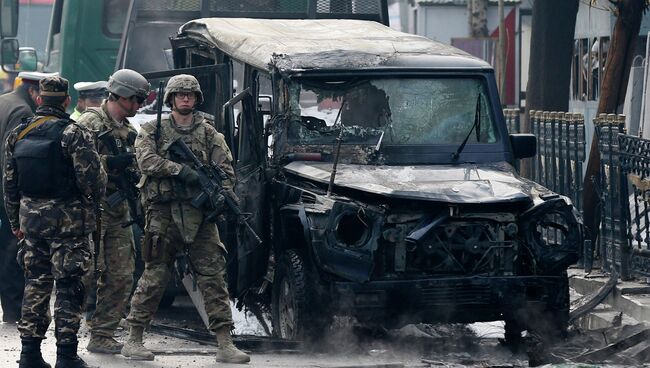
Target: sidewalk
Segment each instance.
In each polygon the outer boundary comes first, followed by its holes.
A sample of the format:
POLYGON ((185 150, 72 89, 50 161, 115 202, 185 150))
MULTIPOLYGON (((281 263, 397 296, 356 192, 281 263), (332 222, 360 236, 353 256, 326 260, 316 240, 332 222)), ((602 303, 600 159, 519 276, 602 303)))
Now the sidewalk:
MULTIPOLYGON (((595 308, 587 320, 587 328, 599 328, 611 326, 611 322, 617 318, 624 317, 623 324, 631 324, 634 322, 650 323, 650 284, 631 281, 623 281, 619 280, 616 286, 599 307, 595 308), (623 312, 623 316, 619 315, 623 312)), ((571 288, 580 295, 588 295, 594 293, 604 285, 609 278, 609 275, 604 275, 599 270, 595 270, 587 276, 582 269, 569 269, 569 283, 571 288)))

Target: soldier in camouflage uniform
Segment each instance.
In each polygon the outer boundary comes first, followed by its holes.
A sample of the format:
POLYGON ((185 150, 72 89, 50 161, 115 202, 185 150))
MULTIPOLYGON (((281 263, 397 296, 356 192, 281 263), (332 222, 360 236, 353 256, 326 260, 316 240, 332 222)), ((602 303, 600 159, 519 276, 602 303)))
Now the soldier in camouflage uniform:
POLYGON ((101 166, 93 135, 89 130, 71 121, 64 110, 70 102, 67 80, 59 77, 47 77, 40 81, 39 107, 35 117, 14 129, 7 139, 5 155, 4 200, 12 231, 22 242, 19 260, 24 270, 26 283, 22 307, 22 317, 18 326, 23 344, 18 367, 51 367, 41 358, 40 345, 50 322, 49 302, 53 287, 56 282, 56 298, 54 312, 57 353, 56 368, 88 367, 77 355, 77 333, 79 328, 84 296, 83 276, 88 270, 91 255, 89 235, 95 228, 96 199, 104 195, 107 177, 101 166))
POLYGON ((170 144, 178 139, 183 140, 203 163, 215 162, 228 174, 229 180, 224 180, 224 186, 232 189, 235 180, 231 154, 222 134, 218 133, 211 122, 194 112, 194 107, 204 100, 198 81, 191 75, 177 75, 169 79, 164 98, 165 103, 173 109, 171 114, 163 117, 160 122, 154 121, 144 124, 136 140, 136 157, 143 176, 141 193, 146 203, 146 215, 145 238, 142 250, 145 268, 132 299, 130 313, 127 319, 130 326, 129 337, 121 353, 133 359, 152 360, 154 355, 142 345, 142 333, 157 309, 169 277, 177 253, 188 249, 190 262, 195 270, 197 285, 203 297, 209 321, 209 329, 217 334, 218 344, 217 361, 235 363, 249 362, 250 357, 236 348, 233 344, 230 332, 233 324, 225 275, 226 267, 224 244, 220 240, 216 223, 204 221, 203 211, 192 206, 190 202, 200 189, 198 175, 187 162, 181 162, 169 152, 170 144))
MULTIPOLYGON (((96 308, 91 321, 91 337, 86 350, 97 353, 118 354, 123 346, 112 337, 125 311, 132 288, 135 263, 135 247, 132 228, 122 226, 130 222, 129 208, 126 199, 113 207, 103 198, 102 205, 100 244, 98 254, 96 254, 98 271, 96 308)), ((124 175, 129 171, 136 170, 134 142, 137 132, 126 118, 134 116, 149 93, 149 84, 143 76, 133 70, 123 69, 115 72, 109 79, 107 87, 110 94, 100 107, 88 107, 78 120, 79 124, 88 128, 98 136, 97 142, 102 164, 108 174, 106 197, 118 195, 117 176, 124 175)))

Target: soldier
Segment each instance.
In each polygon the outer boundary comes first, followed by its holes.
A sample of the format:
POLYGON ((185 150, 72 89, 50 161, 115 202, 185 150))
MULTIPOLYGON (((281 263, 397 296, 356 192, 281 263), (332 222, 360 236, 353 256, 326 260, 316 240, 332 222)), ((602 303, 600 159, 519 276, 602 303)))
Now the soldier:
MULTIPOLYGON (((129 208, 126 199, 112 206, 103 198, 102 205, 100 244, 96 257, 99 274, 97 285, 95 310, 91 322, 91 337, 86 349, 91 352, 113 354, 119 354, 123 346, 112 337, 125 313, 128 300, 132 290, 135 258, 135 248, 132 227, 123 225, 130 222, 129 208)), ((78 120, 79 124, 85 126, 96 134, 99 152, 103 166, 108 174, 106 197, 119 194, 120 189, 116 183, 118 176, 124 176, 129 171, 136 171, 134 143, 137 132, 126 118, 134 116, 149 93, 149 84, 143 76, 133 70, 123 69, 115 72, 109 79, 107 87, 110 96, 98 107, 88 107, 78 120)))
POLYGON ((96 82, 79 82, 74 84, 73 87, 78 93, 77 103, 71 116, 71 119, 76 121, 88 107, 99 107, 107 96, 107 81, 98 81, 96 82))
POLYGON ((199 189, 199 178, 197 172, 190 167, 190 163, 182 162, 172 156, 168 150, 171 143, 181 138, 206 165, 215 161, 228 175, 230 179, 223 182, 226 187, 232 188, 235 180, 231 154, 222 134, 218 133, 211 122, 194 112, 194 108, 204 100, 198 81, 191 75, 176 75, 168 81, 163 101, 172 109, 171 114, 163 117, 160 122, 153 121, 143 125, 136 140, 136 159, 143 175, 141 192, 147 208, 145 234, 142 250, 145 268, 132 299, 130 313, 127 318, 130 328, 129 337, 122 350, 123 355, 132 359, 153 360, 154 354, 143 346, 142 337, 143 331, 156 311, 167 283, 176 254, 187 248, 191 265, 195 271, 198 287, 202 294, 209 321, 209 329, 216 333, 219 347, 216 358, 218 362, 247 363, 251 358, 233 345, 230 332, 233 324, 225 275, 226 268, 225 247, 220 240, 216 224, 204 221, 204 213, 190 204, 199 189))
MULTIPOLYGON (((0 299, 2 307, 3 321, 9 323, 16 323, 19 319, 24 287, 24 279, 16 258, 19 243, 11 231, 4 207, 0 205, 0 281, 0 299)), ((4 161, 4 142, 11 131, 25 119, 32 117, 36 108, 36 101, 39 90, 38 84, 41 79, 52 74, 32 72, 20 72, 19 77, 22 82, 13 92, 0 96, 0 163, 4 161)))
POLYGON ((22 344, 19 367, 50 368, 40 354, 40 345, 50 322, 49 300, 56 281, 56 296, 54 312, 57 353, 56 368, 77 367, 88 367, 77 354, 77 333, 79 328, 84 294, 82 278, 88 270, 91 255, 89 235, 94 229, 97 199, 103 197, 107 178, 96 151, 93 134, 85 128, 71 121, 65 111, 70 102, 67 80, 56 76, 42 79, 35 117, 13 130, 7 139, 5 152, 4 201, 12 232, 22 241, 19 259, 24 270, 26 282, 22 308, 22 317, 18 325, 22 344))

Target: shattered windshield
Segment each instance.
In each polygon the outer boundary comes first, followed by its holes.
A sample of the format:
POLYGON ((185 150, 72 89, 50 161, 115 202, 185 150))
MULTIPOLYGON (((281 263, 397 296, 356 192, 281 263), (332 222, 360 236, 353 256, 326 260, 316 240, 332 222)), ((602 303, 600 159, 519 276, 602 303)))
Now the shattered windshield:
POLYGON ((290 144, 332 144, 343 126, 343 144, 396 145, 422 145, 461 144, 470 134, 467 144, 490 144, 498 141, 485 85, 481 79, 469 78, 384 78, 339 81, 299 80, 290 85, 290 123, 288 133, 290 144))

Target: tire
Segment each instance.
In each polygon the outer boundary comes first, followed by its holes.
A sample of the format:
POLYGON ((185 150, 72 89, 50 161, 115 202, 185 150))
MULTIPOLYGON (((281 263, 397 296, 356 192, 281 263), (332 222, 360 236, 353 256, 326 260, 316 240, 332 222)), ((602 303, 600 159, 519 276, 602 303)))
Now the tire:
POLYGON ((545 308, 541 310, 536 310, 534 308, 529 316, 529 331, 539 336, 543 341, 551 343, 565 339, 568 334, 570 300, 568 278, 566 272, 561 275, 560 282, 547 288, 548 296, 545 308))
POLYGON ((523 339, 522 335, 523 329, 520 323, 515 319, 506 319, 505 322, 504 342, 506 346, 510 348, 513 352, 517 352, 523 344, 523 339))
POLYGON ((319 312, 319 302, 316 297, 314 291, 313 275, 309 275, 308 269, 305 265, 302 255, 294 250, 288 250, 281 256, 276 269, 272 292, 272 322, 274 335, 283 339, 312 341, 318 339, 324 331, 323 317, 319 312))

